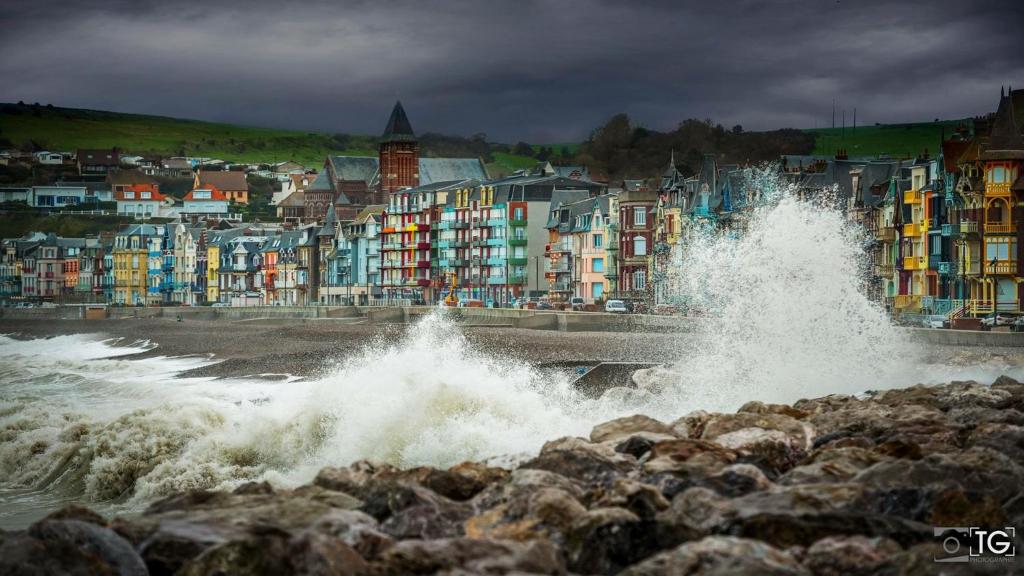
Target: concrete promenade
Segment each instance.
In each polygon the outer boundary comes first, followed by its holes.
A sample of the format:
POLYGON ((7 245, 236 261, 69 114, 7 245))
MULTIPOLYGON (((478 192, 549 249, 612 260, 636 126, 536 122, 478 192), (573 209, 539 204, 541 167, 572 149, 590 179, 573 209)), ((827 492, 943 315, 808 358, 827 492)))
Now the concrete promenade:
MULTIPOLYGON (((184 319, 283 323, 328 321, 332 320, 376 324, 405 324, 413 322, 438 309, 430 306, 374 307, 356 306, 257 307, 107 307, 100 309, 77 305, 52 308, 0 308, 0 320, 76 320, 89 319, 104 320, 159 318, 173 319, 180 315, 184 319)), ((445 314, 456 323, 469 327, 512 328, 569 332, 691 332, 694 320, 679 317, 588 312, 541 311, 534 310, 475 308, 443 308, 445 314)), ((1024 347, 1024 333, 996 332, 917 328, 899 328, 918 341, 931 345, 977 347, 1024 347)))

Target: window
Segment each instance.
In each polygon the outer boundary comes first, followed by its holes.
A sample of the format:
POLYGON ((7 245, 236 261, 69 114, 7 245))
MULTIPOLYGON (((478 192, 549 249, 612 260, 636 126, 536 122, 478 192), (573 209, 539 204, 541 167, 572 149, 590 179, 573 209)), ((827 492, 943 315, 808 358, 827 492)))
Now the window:
POLYGON ((592 260, 592 272, 604 272, 604 258, 596 258, 592 260))
POLYGON ((646 210, 643 208, 634 208, 634 225, 639 226, 646 226, 646 210))
POLYGON ((592 297, 595 299, 599 299, 603 296, 603 292, 604 284, 602 283, 593 283, 592 286, 592 297))
POLYGON ((986 245, 986 260, 990 262, 994 260, 1004 261, 1015 260, 1016 252, 1016 242, 1008 238, 996 238, 987 240, 986 245))
POLYGON ((127 199, 134 199, 134 192, 130 191, 125 191, 124 194, 124 198, 127 199))
POLYGON ((1006 168, 1001 166, 996 166, 991 169, 989 178, 990 182, 995 183, 1003 183, 1008 181, 1006 168))
POLYGON ((642 270, 638 270, 633 273, 632 279, 633 289, 636 290, 644 290, 646 283, 646 272, 642 270))
POLYGON ((633 241, 634 247, 634 256, 646 256, 646 248, 647 242, 645 237, 641 236, 636 236, 633 241))
POLYGON ((595 248, 601 248, 603 243, 603 236, 600 234, 592 234, 592 246, 595 248))

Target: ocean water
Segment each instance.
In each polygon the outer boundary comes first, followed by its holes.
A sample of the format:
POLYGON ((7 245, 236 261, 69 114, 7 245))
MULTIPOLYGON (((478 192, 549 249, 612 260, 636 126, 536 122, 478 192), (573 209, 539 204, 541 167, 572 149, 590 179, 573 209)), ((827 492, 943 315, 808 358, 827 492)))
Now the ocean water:
POLYGON ((69 502, 80 502, 105 513, 133 513, 161 496, 192 488, 230 488, 251 480, 266 480, 284 487, 310 481, 322 466, 347 464, 365 458, 397 464, 447 466, 469 459, 489 459, 501 465, 531 456, 545 441, 567 435, 586 436, 594 425, 618 416, 643 413, 668 421, 695 409, 732 411, 748 400, 791 402, 799 398, 970 378, 987 383, 1003 372, 1024 379, 1019 362, 995 354, 970 356, 913 345, 862 292, 863 239, 828 207, 799 201, 777 181, 754 174, 764 182, 768 200, 754 211, 744 235, 707 233, 673 254, 672 294, 702 312, 694 333, 664 337, 666 357, 679 358, 656 386, 643 390, 611 390, 598 400, 577 394, 565 377, 539 370, 528 362, 478 351, 442 314, 428 315, 396 344, 373 343, 315 379, 217 379, 180 377, 183 372, 217 360, 206 357, 131 357, 155 344, 102 339, 89 333, 33 341, 0 335, 0 527, 20 527, 69 502))

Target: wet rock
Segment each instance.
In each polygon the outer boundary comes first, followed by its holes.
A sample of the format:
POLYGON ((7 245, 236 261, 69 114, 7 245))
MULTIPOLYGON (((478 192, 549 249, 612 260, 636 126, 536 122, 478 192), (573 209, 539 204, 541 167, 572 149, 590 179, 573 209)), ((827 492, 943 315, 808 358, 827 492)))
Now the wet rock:
POLYGON ((812 426, 789 416, 769 412, 759 413, 747 413, 721 415, 711 418, 704 427, 701 438, 738 452, 742 461, 757 465, 770 477, 775 477, 797 465, 806 455, 812 446, 815 433, 812 426))
POLYGON ((382 532, 396 539, 413 538, 447 538, 461 536, 463 532, 462 523, 472 515, 472 507, 467 503, 453 501, 420 486, 386 485, 380 493, 368 494, 365 511, 370 512, 375 511, 382 515, 377 518, 382 520, 380 528, 382 532))
POLYGON ((707 421, 712 418, 712 414, 702 410, 698 410, 689 413, 671 423, 670 427, 674 434, 681 438, 699 438, 707 421))
POLYGON ((999 423, 988 423, 977 426, 969 435, 965 443, 970 447, 986 447, 1005 455, 1017 462, 1024 462, 1024 426, 999 423))
POLYGON ((545 470, 555 472, 578 481, 590 484, 605 484, 610 483, 620 476, 632 470, 636 464, 635 459, 615 451, 612 447, 602 444, 594 444, 578 438, 562 438, 545 444, 537 457, 523 464, 520 468, 545 470))
MULTIPOLYGON (((890 460, 890 457, 877 451, 854 447, 817 450, 800 465, 790 470, 778 479, 778 483, 788 485, 811 483, 834 482, 846 482, 862 471, 877 463, 890 460)), ((921 452, 918 447, 917 453, 921 452)))
POLYGON ((363 460, 356 462, 345 468, 326 467, 320 470, 312 484, 327 489, 347 493, 359 498, 364 498, 364 493, 379 476, 396 473, 397 469, 392 466, 363 460))
POLYGON ((686 476, 693 475, 703 477, 716 473, 726 466, 735 462, 738 456, 737 452, 708 441, 692 439, 680 439, 660 442, 652 447, 649 458, 643 465, 643 471, 647 474, 672 473, 686 476))
POLYGON ((145 564, 129 543, 109 528, 90 522, 74 519, 45 519, 31 526, 27 531, 15 533, 0 533, 0 574, 106 574, 122 576, 142 576, 148 573, 145 564))
POLYGON ((807 417, 809 413, 791 406, 782 404, 773 404, 756 401, 752 401, 742 405, 737 412, 744 413, 767 414, 778 414, 800 420, 807 417))
POLYGON ((346 544, 351 547, 365 559, 374 559, 394 544, 394 539, 379 531, 379 524, 375 518, 363 512, 355 510, 332 510, 315 521, 310 529, 339 538, 346 544))
POLYGON ((697 539, 710 534, 719 527, 724 525, 732 513, 729 499, 708 488, 700 487, 692 487, 673 498, 670 507, 656 516, 659 522, 680 541, 697 539))
POLYGON ((274 489, 268 482, 264 481, 262 482, 247 482, 237 487, 233 492, 235 494, 239 494, 243 495, 250 494, 274 494, 274 489))
POLYGON ((100 515, 92 510, 83 506, 72 504, 47 515, 44 520, 76 520, 101 526, 108 526, 108 522, 100 515))
POLYGON ((206 523, 198 523, 182 519, 178 520, 170 519, 159 522, 156 528, 138 546, 138 551, 153 576, 171 575, 177 573, 184 565, 207 549, 235 540, 245 538, 247 533, 244 529, 231 525, 225 521, 206 523))
POLYGON ((183 576, 202 576, 212 574, 258 576, 273 576, 287 574, 352 576, 367 573, 367 563, 355 551, 339 539, 315 532, 305 532, 293 537, 284 532, 271 529, 229 541, 210 548, 184 565, 179 573, 183 576))
POLYGON ((581 491, 567 479, 556 474, 538 470, 518 470, 513 473, 511 481, 482 494, 474 503, 478 512, 464 523, 465 534, 472 538, 511 539, 521 541, 543 538, 562 543, 564 533, 578 518, 586 513, 586 509, 580 502, 581 491))
POLYGON ((568 559, 568 567, 574 572, 589 574, 616 574, 624 568, 649 556, 664 547, 679 542, 670 538, 671 533, 660 531, 657 522, 642 519, 625 508, 593 508, 573 524, 569 531, 565 548, 568 559))
POLYGON ((727 466, 715 474, 709 476, 700 482, 700 485, 714 490, 719 494, 730 497, 741 496, 753 492, 770 489, 773 484, 759 468, 753 465, 740 463, 727 466))
POLYGON ((638 460, 650 451, 656 442, 661 440, 641 435, 636 435, 628 438, 618 443, 614 448, 616 452, 632 456, 638 460))
POLYGON ((384 554, 381 559, 372 565, 373 574, 385 575, 398 574, 434 574, 446 571, 463 570, 473 574, 503 574, 520 573, 561 575, 565 574, 564 562, 553 545, 545 540, 535 540, 527 542, 515 542, 504 540, 459 538, 432 540, 410 540, 398 543, 384 554))
POLYGON ((652 519, 659 512, 669 508, 669 501, 665 498, 657 487, 630 479, 619 479, 609 488, 600 492, 596 497, 593 506, 605 508, 622 508, 630 511, 642 519, 652 519))
POLYGON ((816 575, 823 576, 858 576, 878 573, 879 567, 892 556, 902 552, 902 548, 894 541, 884 538, 871 538, 863 536, 847 536, 843 537, 829 537, 819 540, 810 546, 803 555, 802 565, 816 575))
POLYGON ((694 576, 729 576, 739 574, 755 574, 769 576, 802 576, 811 574, 790 553, 753 540, 724 536, 714 536, 681 545, 669 551, 660 553, 622 572, 622 576, 674 576, 684 574, 694 576))
POLYGON ((674 435, 670 426, 655 419, 642 415, 628 416, 609 421, 594 427, 590 435, 590 441, 597 443, 612 441, 620 441, 635 436, 643 436, 655 439, 672 439, 674 435))

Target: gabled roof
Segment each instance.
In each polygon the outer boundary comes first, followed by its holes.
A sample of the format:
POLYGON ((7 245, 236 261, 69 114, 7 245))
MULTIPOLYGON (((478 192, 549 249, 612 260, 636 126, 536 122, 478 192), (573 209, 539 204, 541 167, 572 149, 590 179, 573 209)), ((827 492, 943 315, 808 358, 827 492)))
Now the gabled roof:
POLYGON ((223 191, 235 191, 248 190, 248 186, 245 173, 240 171, 199 171, 197 174, 200 188, 213 186, 223 191))
POLYGON ((337 229, 337 218, 334 203, 330 203, 326 213, 323 225, 317 233, 317 237, 330 236, 334 236, 337 229))
POLYGON ((122 190, 115 193, 115 201, 122 201, 131 202, 140 201, 163 201, 168 197, 158 191, 158 187, 154 184, 133 184, 124 187, 122 190), (150 192, 150 198, 141 198, 141 192, 150 192), (133 192, 133 198, 125 198, 125 192, 133 192))
POLYGON ((277 206, 280 207, 304 207, 305 203, 305 191, 301 190, 297 190, 279 202, 277 206))
POLYGON ((383 141, 387 142, 404 141, 415 141, 415 135, 404 109, 399 101, 396 102, 382 136, 383 141))
POLYGON ((106 181, 112 185, 139 184, 158 184, 156 179, 144 173, 137 169, 124 170, 112 171, 107 174, 106 181))
POLYGON ((387 205, 381 204, 379 205, 370 205, 363 208, 357 215, 353 223, 360 224, 371 218, 375 219, 385 212, 387 205))

